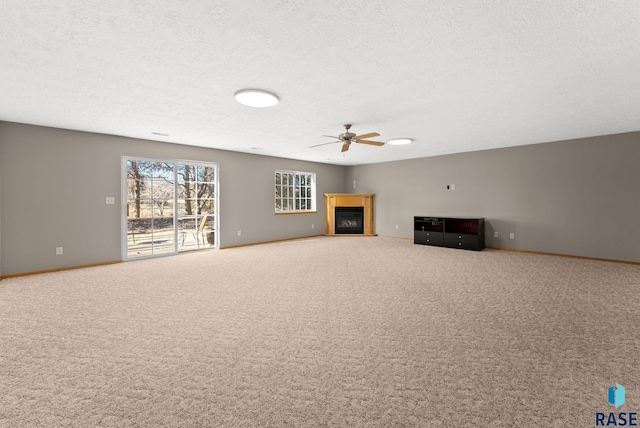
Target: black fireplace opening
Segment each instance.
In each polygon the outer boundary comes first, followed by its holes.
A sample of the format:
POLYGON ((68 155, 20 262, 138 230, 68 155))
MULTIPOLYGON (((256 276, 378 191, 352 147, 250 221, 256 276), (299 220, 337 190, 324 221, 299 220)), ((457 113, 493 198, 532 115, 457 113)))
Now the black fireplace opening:
POLYGON ((335 207, 335 234, 364 234, 364 207, 335 207))

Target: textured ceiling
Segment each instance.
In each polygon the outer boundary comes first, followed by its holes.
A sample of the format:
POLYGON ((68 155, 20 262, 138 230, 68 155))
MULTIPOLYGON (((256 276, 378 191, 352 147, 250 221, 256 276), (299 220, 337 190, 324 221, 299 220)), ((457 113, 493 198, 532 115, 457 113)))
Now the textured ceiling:
POLYGON ((589 0, 538 1, 312 0, 116 0, 3 0, 0 4, 0 120, 49 126, 344 165, 371 163, 640 130, 640 2, 589 0), (346 154, 340 153, 340 143, 312 148, 308 146, 331 141, 321 135, 338 135, 349 122, 356 134, 380 132, 382 141, 401 136, 416 139, 408 146, 353 145, 346 154), (281 103, 270 109, 253 109, 238 104, 232 96, 238 89, 255 87, 272 91, 279 95, 281 103))

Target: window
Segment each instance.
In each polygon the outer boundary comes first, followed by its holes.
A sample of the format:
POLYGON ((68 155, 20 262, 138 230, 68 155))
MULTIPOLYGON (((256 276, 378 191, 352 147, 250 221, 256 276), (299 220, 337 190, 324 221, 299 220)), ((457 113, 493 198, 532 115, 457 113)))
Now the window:
POLYGON ((304 212, 315 212, 315 173, 275 170, 275 213, 304 212))

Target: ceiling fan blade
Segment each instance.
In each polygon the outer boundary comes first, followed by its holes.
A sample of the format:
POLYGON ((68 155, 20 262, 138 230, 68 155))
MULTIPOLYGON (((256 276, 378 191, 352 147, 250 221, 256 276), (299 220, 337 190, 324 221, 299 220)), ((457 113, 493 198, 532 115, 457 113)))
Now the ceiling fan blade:
POLYGON ((322 135, 323 137, 327 137, 337 139, 339 140, 339 137, 326 135, 322 135))
POLYGON ((348 142, 344 142, 344 144, 343 144, 341 152, 347 152, 345 151, 349 150, 349 147, 350 143, 348 142))
POLYGON ((372 141, 364 140, 356 140, 357 143, 361 143, 366 144, 377 146, 382 146, 386 144, 383 142, 372 141))
POLYGON ((374 133, 370 133, 361 135, 355 137, 356 140, 363 138, 365 139, 367 138, 380 136, 380 134, 375 132, 374 133))
POLYGON ((323 143, 315 145, 309 146, 309 148, 310 148, 326 145, 330 144, 341 143, 341 141, 332 141, 334 142, 323 143))

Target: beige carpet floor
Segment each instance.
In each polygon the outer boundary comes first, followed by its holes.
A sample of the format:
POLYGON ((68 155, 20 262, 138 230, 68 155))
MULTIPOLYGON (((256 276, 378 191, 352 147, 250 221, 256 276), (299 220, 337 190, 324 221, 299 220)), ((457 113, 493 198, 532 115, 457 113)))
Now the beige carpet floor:
POLYGON ((570 427, 594 427, 595 412, 640 411, 640 266, 490 250, 478 252, 413 245, 412 241, 382 237, 321 237, 294 241, 191 254, 5 280, 0 282, 0 427, 570 427), (617 409, 607 403, 607 388, 617 382, 626 387, 626 404, 617 409))

